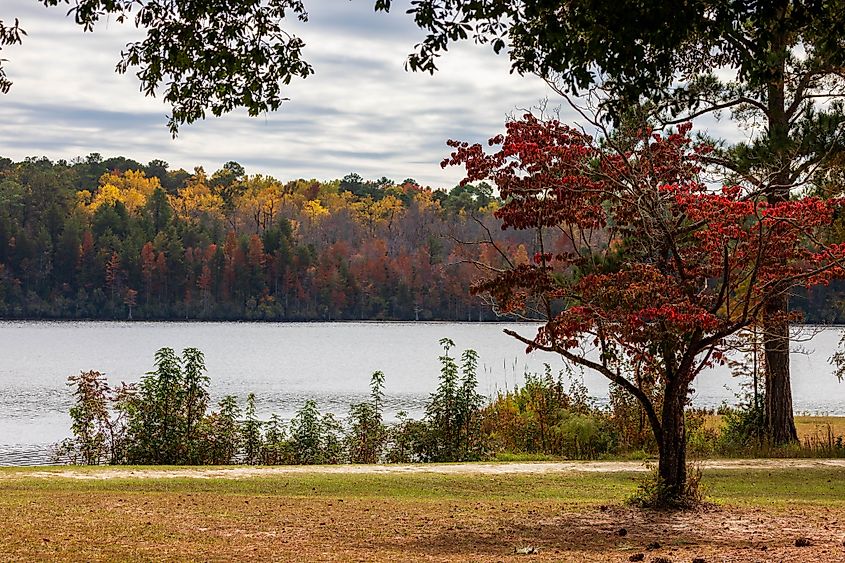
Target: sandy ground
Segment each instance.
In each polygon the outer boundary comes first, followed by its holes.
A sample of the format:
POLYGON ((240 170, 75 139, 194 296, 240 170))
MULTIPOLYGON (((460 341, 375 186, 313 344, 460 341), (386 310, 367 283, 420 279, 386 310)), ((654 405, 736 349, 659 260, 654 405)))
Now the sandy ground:
MULTIPOLYGON (((30 471, 0 471, 0 479, 27 477, 87 479, 144 478, 156 479, 171 478, 228 478, 232 479, 301 473, 352 474, 391 474, 414 473, 495 475, 500 474, 539 474, 581 472, 643 472, 651 470, 653 464, 649 463, 626 461, 604 461, 584 462, 573 461, 569 462, 543 462, 423 464, 346 465, 295 466, 245 466, 208 468, 204 467, 171 469, 126 469, 107 467, 82 471, 64 467, 55 469, 30 471)), ((725 469, 748 470, 818 468, 845 468, 845 459, 737 459, 733 460, 707 460, 696 464, 702 469, 725 469)))

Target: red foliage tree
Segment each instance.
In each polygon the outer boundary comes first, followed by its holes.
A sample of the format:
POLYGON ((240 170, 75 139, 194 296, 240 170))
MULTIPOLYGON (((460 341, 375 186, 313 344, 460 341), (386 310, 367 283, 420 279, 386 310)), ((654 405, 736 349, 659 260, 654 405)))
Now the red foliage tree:
POLYGON ((149 305, 151 297, 150 297, 153 290, 153 278, 155 271, 155 263, 156 255, 152 242, 146 242, 142 248, 141 253, 141 270, 145 295, 145 303, 149 305))
POLYGON ((105 267, 105 275, 106 285, 111 291, 112 300, 114 301, 116 296, 119 292, 122 283, 123 275, 120 256, 116 251, 113 251, 105 267))
POLYGON ((473 289, 488 294, 505 314, 532 311, 546 321, 533 338, 506 330, 533 350, 556 352, 572 363, 598 372, 637 398, 647 415, 659 449, 659 476, 664 500, 679 500, 686 491, 686 439, 684 415, 693 379, 707 367, 724 360, 727 349, 726 338, 756 322, 767 304, 797 286, 825 283, 833 276, 841 276, 845 245, 825 245, 823 235, 841 201, 812 198, 769 204, 761 194, 745 192, 737 187, 712 188, 701 181, 699 160, 711 147, 691 141, 689 123, 667 136, 642 131, 609 139, 600 144, 587 135, 554 120, 545 121, 529 115, 507 124, 507 133, 489 140, 499 149, 487 154, 480 145, 449 141, 455 151, 442 165, 465 165, 468 181, 494 180, 506 202, 496 213, 505 229, 535 229, 538 251, 530 264, 510 263, 473 289), (557 251, 550 242, 562 234, 569 239, 571 252, 557 251))

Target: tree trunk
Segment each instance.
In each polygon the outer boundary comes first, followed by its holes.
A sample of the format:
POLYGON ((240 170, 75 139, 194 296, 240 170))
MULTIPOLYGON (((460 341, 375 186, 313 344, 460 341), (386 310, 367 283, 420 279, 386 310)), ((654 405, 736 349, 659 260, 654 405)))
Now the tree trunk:
POLYGON ((661 416, 661 438, 659 442, 659 455, 658 474, 662 487, 663 501, 673 501, 679 499, 684 493, 686 482, 686 441, 684 411, 686 400, 686 389, 678 389, 673 383, 666 386, 661 416))
POLYGON ((767 370, 765 397, 765 414, 767 434, 772 443, 778 445, 798 441, 793 414, 789 359, 789 346, 790 338, 788 322, 785 317, 785 313, 788 309, 788 297, 783 295, 772 300, 766 308, 764 315, 765 335, 764 340, 767 370))
MULTIPOLYGON (((793 418, 790 376, 788 305, 787 294, 771 295, 763 315, 764 343, 767 364, 765 413, 768 438, 773 444, 783 444, 797 439, 793 418)), ((767 190, 767 200, 770 205, 789 200, 791 183, 791 158, 789 154, 789 133, 790 125, 786 110, 785 82, 786 40, 782 35, 772 38, 773 67, 767 90, 768 142, 772 157, 770 164, 770 183, 767 190)), ((780 2, 779 8, 782 18, 786 15, 787 2, 780 2)))

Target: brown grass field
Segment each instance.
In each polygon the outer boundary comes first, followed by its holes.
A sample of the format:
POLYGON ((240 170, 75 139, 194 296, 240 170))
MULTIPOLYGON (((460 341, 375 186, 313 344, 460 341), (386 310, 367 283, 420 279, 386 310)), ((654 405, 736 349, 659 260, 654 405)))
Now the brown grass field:
MULTIPOLYGON (((838 436, 845 436, 845 417, 835 416, 795 416, 795 422, 799 440, 803 443, 820 441, 826 442, 830 434, 834 439, 838 436)), ((718 415, 709 415, 705 417, 704 427, 718 431, 722 428, 723 422, 722 416, 718 415)))
POLYGON ((637 463, 463 465, 282 470, 158 469, 0 470, 0 559, 18 561, 592 561, 627 561, 641 553, 645 562, 785 561, 822 563, 845 560, 845 463, 832 461, 798 460, 784 462, 711 464, 703 468, 709 504, 693 512, 651 512, 628 507, 624 502, 644 473, 637 463), (534 546, 539 553, 522 555, 515 550, 534 546), (796 548, 795 540, 806 537, 811 545, 796 548))
POLYGON ((799 416, 795 418, 796 426, 799 435, 799 439, 803 440, 808 437, 817 436, 827 436, 829 426, 832 436, 845 436, 845 417, 815 416, 799 416))

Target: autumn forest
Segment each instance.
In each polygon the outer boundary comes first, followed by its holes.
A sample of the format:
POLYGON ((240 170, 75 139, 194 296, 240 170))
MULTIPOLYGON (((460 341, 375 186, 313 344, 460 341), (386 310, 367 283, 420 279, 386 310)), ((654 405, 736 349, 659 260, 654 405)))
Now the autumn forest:
POLYGON ((516 261, 528 261, 532 240, 526 232, 502 231, 492 213, 500 204, 488 184, 469 185, 448 191, 419 186, 415 181, 365 180, 354 173, 333 181, 302 180, 284 181, 261 175, 247 175, 240 165, 231 161, 215 172, 172 170, 162 160, 143 165, 125 158, 106 159, 94 154, 71 163, 40 158, 16 162, 0 158, 0 313, 5 318, 336 320, 345 319, 493 320, 496 316, 480 297, 470 295, 469 284, 480 275, 473 262, 491 264, 503 259, 490 245, 465 244, 495 236, 498 248, 516 261))
MULTIPOLYGON (((352 173, 339 180, 281 180, 258 174, 249 176, 237 162, 229 162, 215 172, 170 170, 164 160, 144 164, 122 157, 106 158, 93 154, 70 163, 35 157, 19 163, 0 157, 0 314, 5 318, 80 319, 361 320, 494 320, 498 317, 486 301, 469 289, 492 266, 529 261, 536 251, 530 232, 502 229, 493 212, 502 204, 488 183, 481 182, 448 190, 423 187, 413 180, 366 180, 352 173)), ((831 304, 845 288, 837 282, 792 300, 808 322, 843 321, 843 313, 831 304)), ((563 250, 568 241, 563 235, 556 243, 563 250)))

